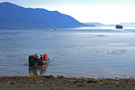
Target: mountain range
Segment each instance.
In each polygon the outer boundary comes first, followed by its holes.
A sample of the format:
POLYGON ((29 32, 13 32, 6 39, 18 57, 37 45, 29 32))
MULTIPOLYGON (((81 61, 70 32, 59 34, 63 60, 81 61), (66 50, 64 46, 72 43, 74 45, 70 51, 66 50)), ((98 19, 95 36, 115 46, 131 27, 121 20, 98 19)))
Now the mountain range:
POLYGON ((81 23, 72 17, 68 15, 60 13, 61 12, 55 11, 49 11, 45 9, 37 8, 33 9, 35 8, 25 8, 21 6, 16 5, 8 2, 2 2, 4 3, 0 3, 0 28, 69 28, 85 26, 95 26, 93 25, 88 25, 81 23))
POLYGON ((109 26, 115 27, 115 24, 104 24, 97 22, 85 22, 84 24, 90 25, 94 25, 96 27, 105 27, 103 26, 107 27, 111 27, 109 26))

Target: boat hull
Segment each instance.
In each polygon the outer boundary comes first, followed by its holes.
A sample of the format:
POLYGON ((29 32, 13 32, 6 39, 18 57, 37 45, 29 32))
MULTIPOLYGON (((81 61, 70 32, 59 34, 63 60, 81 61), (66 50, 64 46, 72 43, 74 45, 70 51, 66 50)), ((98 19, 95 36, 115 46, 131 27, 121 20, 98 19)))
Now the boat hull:
POLYGON ((47 60, 42 60, 38 61, 38 65, 45 65, 49 63, 50 61, 49 57, 47 60))
POLYGON ((42 60, 38 59, 37 61, 33 60, 29 60, 29 66, 34 66, 43 65, 47 65, 50 61, 49 57, 47 60, 42 60))
POLYGON ((123 26, 121 25, 116 25, 116 29, 123 29, 123 26))

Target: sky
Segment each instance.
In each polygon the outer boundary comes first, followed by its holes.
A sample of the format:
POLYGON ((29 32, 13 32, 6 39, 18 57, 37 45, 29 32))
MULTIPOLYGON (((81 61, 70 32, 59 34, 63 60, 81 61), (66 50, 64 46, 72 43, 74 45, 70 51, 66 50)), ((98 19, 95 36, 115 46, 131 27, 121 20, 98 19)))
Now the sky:
POLYGON ((124 23, 135 22, 135 0, 0 0, 0 2, 9 2, 28 8, 43 8, 52 11, 56 11, 56 10, 64 14, 70 15, 71 16, 77 20, 81 22, 99 22, 105 24, 115 24, 124 23))

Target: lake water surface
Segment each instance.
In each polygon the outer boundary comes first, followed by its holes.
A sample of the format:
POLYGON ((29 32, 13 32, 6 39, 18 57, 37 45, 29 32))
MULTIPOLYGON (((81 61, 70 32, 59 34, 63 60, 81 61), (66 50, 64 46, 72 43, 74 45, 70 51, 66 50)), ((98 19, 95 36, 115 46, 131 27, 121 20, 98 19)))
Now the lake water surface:
POLYGON ((83 77, 96 78, 100 77, 111 78, 119 77, 123 78, 134 77, 135 79, 135 29, 125 29, 121 30, 111 29, 88 29, 80 28, 82 29, 77 28, 79 29, 57 29, 56 31, 52 29, 16 29, 0 30, 0 76, 20 76, 47 75, 55 75, 53 76, 61 75, 69 77, 83 77), (34 54, 37 53, 38 55, 42 54, 47 53, 51 61, 50 62, 47 66, 38 66, 37 68, 31 67, 29 67, 28 62, 28 57, 30 54, 34 54))

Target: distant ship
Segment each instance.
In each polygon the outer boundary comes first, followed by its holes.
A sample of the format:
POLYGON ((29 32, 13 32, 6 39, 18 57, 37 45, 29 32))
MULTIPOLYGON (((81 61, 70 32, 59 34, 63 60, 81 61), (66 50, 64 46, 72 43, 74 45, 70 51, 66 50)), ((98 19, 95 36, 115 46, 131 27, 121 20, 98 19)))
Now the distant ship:
POLYGON ((116 29, 123 29, 123 26, 121 25, 116 25, 116 27, 115 25, 116 29))

